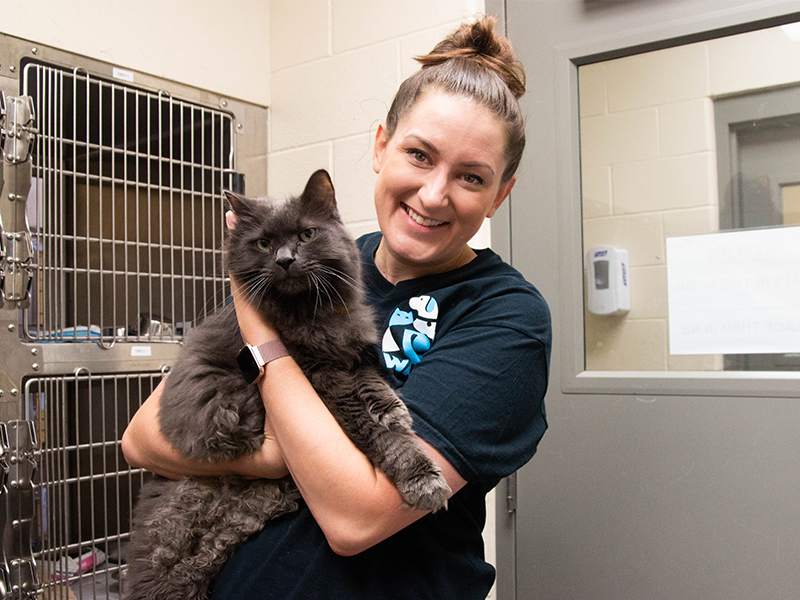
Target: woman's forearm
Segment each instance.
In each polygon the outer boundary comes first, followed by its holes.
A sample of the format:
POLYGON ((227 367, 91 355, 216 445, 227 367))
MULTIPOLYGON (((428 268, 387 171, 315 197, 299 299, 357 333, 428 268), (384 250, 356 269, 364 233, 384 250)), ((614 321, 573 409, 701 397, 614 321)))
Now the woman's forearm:
POLYGON ((134 415, 124 433, 122 439, 122 450, 127 463, 133 467, 143 468, 171 479, 178 479, 189 476, 217 476, 229 474, 237 474, 251 478, 278 478, 286 476, 288 472, 279 448, 273 437, 268 436, 260 450, 254 454, 228 462, 213 462, 193 460, 182 455, 161 434, 158 417, 164 382, 162 381, 134 415))
MULTIPOLYGON (((334 551, 344 555, 356 554, 385 539, 423 516, 424 512, 405 508, 404 503, 394 484, 355 447, 327 409, 296 363, 289 356, 267 364, 264 378, 259 383, 269 418, 289 469, 306 502, 334 551)), ((466 483, 445 458, 419 439, 421 445, 441 467, 453 493, 466 483)))

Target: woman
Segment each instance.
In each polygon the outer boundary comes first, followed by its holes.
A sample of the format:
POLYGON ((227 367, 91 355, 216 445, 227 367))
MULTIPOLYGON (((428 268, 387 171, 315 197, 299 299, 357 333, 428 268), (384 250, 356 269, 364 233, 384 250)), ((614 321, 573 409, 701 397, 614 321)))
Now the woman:
MULTIPOLYGON (((290 356, 269 362, 259 383, 267 414, 267 441, 258 454, 227 464, 198 464, 183 458, 161 437, 156 424, 160 389, 136 413, 122 441, 128 462, 170 476, 236 473, 253 477, 281 477, 290 472, 306 501, 300 511, 271 522, 232 556, 215 583, 212 598, 423 598, 484 599, 494 580, 494 569, 483 560, 482 530, 485 519, 485 493, 531 458, 546 428, 543 398, 546 389, 550 344, 550 318, 546 304, 534 287, 490 250, 476 252, 467 245, 486 217, 492 217, 513 187, 524 144, 524 128, 517 99, 524 91, 524 72, 508 41, 493 34, 494 19, 487 18, 457 30, 420 61, 424 68, 403 83, 376 137, 372 166, 377 174, 375 201, 381 232, 360 238, 367 295, 385 335, 381 354, 387 377, 401 393, 412 414, 419 443, 441 467, 453 494, 447 510, 432 514, 406 509, 394 485, 351 444, 290 356)), ((234 281, 234 302, 246 343, 257 346, 278 336, 240 296, 234 281)))

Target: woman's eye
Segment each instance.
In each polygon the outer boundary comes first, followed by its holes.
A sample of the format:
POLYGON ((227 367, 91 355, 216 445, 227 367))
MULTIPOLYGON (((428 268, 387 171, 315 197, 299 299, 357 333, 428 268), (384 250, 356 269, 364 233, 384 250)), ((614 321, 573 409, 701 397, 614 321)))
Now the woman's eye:
POLYGON ((417 149, 408 149, 408 153, 415 161, 422 162, 426 162, 428 156, 424 152, 417 149))
POLYGON ((265 251, 269 249, 270 245, 269 240, 265 238, 260 238, 256 241, 256 245, 259 250, 265 251))
POLYGON ((467 183, 475 185, 480 185, 484 183, 484 180, 480 177, 476 175, 472 174, 465 174, 464 179, 467 183))
POLYGON ((310 228, 303 231, 299 234, 299 240, 305 243, 312 241, 316 237, 317 233, 317 228, 310 228))

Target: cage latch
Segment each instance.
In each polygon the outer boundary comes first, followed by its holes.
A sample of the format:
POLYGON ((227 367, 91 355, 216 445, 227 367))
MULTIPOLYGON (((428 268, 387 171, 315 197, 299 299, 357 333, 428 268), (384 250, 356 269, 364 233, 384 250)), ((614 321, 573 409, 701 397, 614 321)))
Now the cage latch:
POLYGON ((3 161, 0 177, 0 257, 2 264, 0 271, 0 308, 27 308, 30 301, 30 290, 34 272, 33 255, 30 232, 26 217, 27 200, 31 185, 31 145, 37 131, 33 126, 34 115, 33 102, 31 96, 11 97, 3 96, 0 114, 0 126, 3 161))
POLYGON ((31 545, 31 538, 35 507, 34 500, 34 475, 37 465, 36 454, 37 444, 33 422, 19 420, 0 425, 0 433, 3 449, 0 453, 0 462, 3 468, 0 496, 5 519, 2 530, 3 573, 3 583, 6 587, 6 594, 1 597, 30 598, 35 597, 38 584, 31 545))

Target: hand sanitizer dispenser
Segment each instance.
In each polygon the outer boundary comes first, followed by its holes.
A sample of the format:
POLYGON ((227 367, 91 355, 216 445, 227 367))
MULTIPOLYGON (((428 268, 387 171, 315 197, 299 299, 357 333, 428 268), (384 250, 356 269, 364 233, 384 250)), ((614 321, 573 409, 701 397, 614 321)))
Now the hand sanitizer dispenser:
POLYGON ((588 308, 590 312, 599 315, 620 315, 630 311, 630 280, 628 251, 610 246, 604 245, 591 248, 587 254, 588 308))

